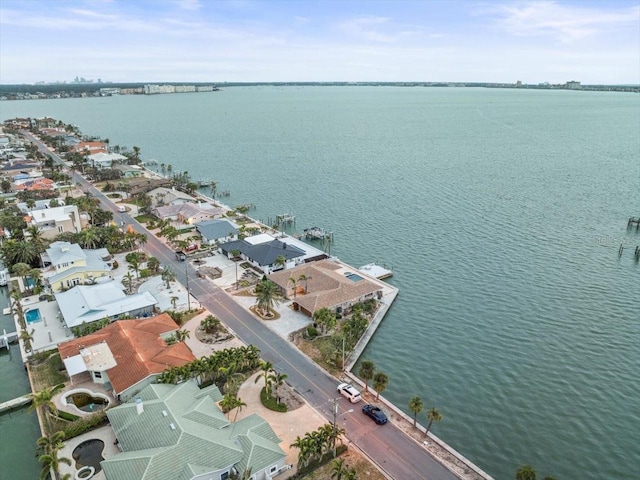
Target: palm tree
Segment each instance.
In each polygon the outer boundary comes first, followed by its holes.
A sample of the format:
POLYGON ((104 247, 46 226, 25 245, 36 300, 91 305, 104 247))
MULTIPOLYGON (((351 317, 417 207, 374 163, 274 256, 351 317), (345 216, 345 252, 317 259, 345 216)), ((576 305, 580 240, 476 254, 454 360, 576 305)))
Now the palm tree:
POLYGON ((17 263, 15 264, 14 264, 11 270, 12 270, 13 274, 18 276, 22 278, 23 284, 26 288, 26 277, 29 273, 31 271, 31 267, 29 264, 25 263, 17 263))
POLYGON ((364 360, 361 365, 359 371, 359 375, 365 382, 365 392, 369 391, 368 390, 368 381, 372 379, 374 375, 375 371, 375 367, 373 362, 369 360, 364 360))
POLYGON ((265 389, 268 395, 271 395, 271 381, 270 374, 273 369, 273 364, 269 362, 265 361, 261 361, 260 363, 261 375, 257 376, 254 383, 258 382, 260 378, 264 378, 265 384, 265 389))
POLYGON ((125 274, 123 278, 126 279, 128 291, 129 294, 131 294, 132 290, 132 285, 133 277, 131 274, 131 272, 127 272, 127 274, 125 274))
POLYGON ((29 406, 28 411, 32 411, 40 407, 43 407, 46 413, 51 413, 56 414, 58 410, 55 404, 52 400, 55 395, 65 386, 63 382, 53 387, 47 388, 37 392, 33 392, 27 395, 32 401, 31 405, 29 406))
POLYGON ((442 420, 442 416, 438 410, 439 409, 435 408, 435 407, 427 411, 427 418, 429 419, 429 423, 425 433, 425 435, 428 435, 428 433, 434 421, 439 422, 442 420))
POLYGON ((278 255, 275 260, 274 262, 274 266, 278 267, 279 266, 284 268, 286 264, 286 257, 282 255, 278 255))
POLYGON ((274 282, 265 279, 257 286, 256 291, 257 292, 256 303, 263 316, 267 316, 271 310, 273 310, 275 306, 279 305, 280 301, 279 287, 274 282))
POLYGON ((159 271, 160 264, 159 260, 155 257, 150 257, 147 261, 147 266, 151 271, 155 273, 159 271))
POLYGON ((310 277, 308 277, 304 274, 300 274, 298 278, 298 281, 304 281, 305 283, 305 294, 307 293, 308 289, 308 281, 310 277))
POLYGON ((295 299, 297 295, 297 279, 294 277, 289 277, 288 282, 293 284, 293 288, 294 298, 295 299))
POLYGON ((28 275, 33 281, 33 289, 41 284, 42 272, 43 271, 38 268, 34 268, 29 271, 28 275))
POLYGON ((35 331, 35 329, 32 329, 30 333, 26 330, 22 330, 21 329, 19 338, 23 341, 23 344, 25 353, 31 353, 33 350, 32 343, 34 339, 33 334, 35 331))
POLYGON ((516 480, 536 480, 536 473, 532 466, 525 464, 518 469, 516 473, 516 480))
POLYGON ((136 275, 136 278, 139 279, 140 266, 139 259, 136 257, 129 259, 129 264, 128 269, 131 270, 135 271, 136 275))
POLYGON ((161 276, 162 280, 166 282, 166 288, 170 290, 170 282, 174 281, 176 280, 176 276, 174 272, 167 266, 166 266, 163 271, 161 276))
POLYGON ((239 398, 234 395, 230 394, 226 394, 220 402, 220 406, 222 410, 228 413, 232 410, 237 408, 238 409, 235 414, 233 422, 235 422, 238 414, 241 410, 246 404, 239 398))
POLYGON ((40 475, 40 480, 46 480, 50 475, 52 469, 56 478, 60 475, 59 468, 60 470, 60 463, 63 463, 67 465, 71 466, 72 462, 71 460, 65 457, 58 457, 58 452, 59 451, 55 450, 50 453, 40 456, 38 460, 43 466, 40 475))
POLYGON ((172 305, 174 310, 176 309, 176 305, 177 301, 179 298, 176 296, 172 296, 170 299, 172 305))
POLYGON ((416 396, 415 396, 410 400, 409 405, 409 409, 414 415, 414 426, 415 428, 416 424, 417 415, 422 412, 423 408, 423 403, 420 397, 416 396))
POLYGON ((332 464, 333 466, 331 475, 331 479, 342 480, 348 471, 348 465, 346 465, 343 459, 335 459, 332 464))
POLYGON ((306 466, 310 457, 310 443, 307 437, 302 438, 299 436, 297 436, 294 442, 290 446, 299 450, 298 458, 298 462, 299 468, 306 466))
POLYGON ((278 390, 280 386, 282 386, 285 381, 288 377, 288 375, 276 371, 275 370, 271 376, 272 383, 275 387, 275 394, 277 402, 278 404, 280 400, 280 399, 278 395, 278 390))
POLYGON ((184 342, 186 339, 190 338, 190 333, 188 330, 180 329, 175 332, 176 341, 179 342, 184 342))
POLYGON ((201 321, 200 326, 207 334, 215 334, 219 329, 221 325, 221 321, 214 316, 210 314, 208 315, 201 321))
POLYGON ((336 324, 336 318, 334 313, 327 307, 323 307, 313 313, 313 317, 314 321, 322 327, 322 331, 331 330, 336 324))
POLYGON ((376 399, 380 399, 379 398, 380 393, 384 391, 388 385, 389 379, 388 375, 383 372, 378 372, 374 375, 373 382, 373 388, 377 391, 376 399))
POLYGON ((36 455, 40 456, 61 449, 64 445, 63 441, 65 437, 65 431, 58 431, 49 437, 44 436, 39 438, 36 443, 37 445, 36 455))

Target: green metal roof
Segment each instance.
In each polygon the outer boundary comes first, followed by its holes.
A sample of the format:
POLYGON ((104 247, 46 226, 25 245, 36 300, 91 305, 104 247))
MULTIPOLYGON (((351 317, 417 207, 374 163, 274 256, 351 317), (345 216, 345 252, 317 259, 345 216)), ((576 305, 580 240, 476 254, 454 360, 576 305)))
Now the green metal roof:
POLYGON ((154 384, 145 388, 137 397, 141 400, 143 412, 139 413, 135 400, 111 409, 107 413, 123 451, 111 459, 102 462, 107 480, 186 480, 203 474, 227 471, 233 464, 241 471, 248 467, 257 472, 284 459, 285 454, 278 445, 280 441, 266 421, 255 414, 231 424, 213 401, 223 397, 215 386, 200 390, 194 382, 186 382, 179 385, 166 385, 154 384))

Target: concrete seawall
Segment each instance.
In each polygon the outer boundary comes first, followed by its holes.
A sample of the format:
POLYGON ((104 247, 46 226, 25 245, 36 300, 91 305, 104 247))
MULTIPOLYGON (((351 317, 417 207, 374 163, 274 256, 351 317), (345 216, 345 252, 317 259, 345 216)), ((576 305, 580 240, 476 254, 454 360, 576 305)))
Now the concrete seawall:
MULTIPOLYGON (((381 300, 381 305, 370 324, 365 333, 358 342, 345 363, 345 375, 350 379, 352 383, 357 384, 364 389, 364 383, 355 375, 351 371, 369 342, 373 337, 378 327, 395 300, 399 292, 395 287, 392 292, 384 296, 381 300)), ((472 473, 473 478, 481 478, 485 480, 494 480, 494 478, 432 433, 430 431, 425 438, 435 443, 465 467, 462 469, 467 471, 459 471, 451 465, 434 455, 440 462, 464 480, 470 478, 468 470, 472 473)), ((385 398, 380 395, 378 401, 382 403, 396 415, 413 427, 413 419, 385 398)), ((426 428, 417 422, 415 428, 423 433, 426 433, 426 428)))

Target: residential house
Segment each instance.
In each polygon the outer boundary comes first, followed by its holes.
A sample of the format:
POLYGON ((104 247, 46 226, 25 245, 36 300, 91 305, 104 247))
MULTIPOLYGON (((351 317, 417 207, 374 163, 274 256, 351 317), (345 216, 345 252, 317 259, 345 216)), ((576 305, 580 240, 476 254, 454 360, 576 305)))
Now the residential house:
POLYGON ((130 178, 141 177, 145 174, 142 166, 136 165, 118 164, 111 167, 119 170, 122 174, 122 178, 130 178))
POLYGON ((230 253, 235 250, 240 251, 240 256, 254 266, 259 268, 266 274, 280 270, 292 268, 302 262, 306 252, 300 248, 289 242, 277 239, 268 234, 259 234, 245 239, 224 243, 219 246, 219 251, 223 254, 230 258, 234 255, 230 253), (284 265, 277 263, 280 258, 284 258, 284 265))
POLYGON ((222 217, 224 210, 207 203, 181 203, 176 205, 158 206, 153 208, 152 213, 161 220, 167 220, 176 221, 185 224, 192 224, 203 221, 222 217))
POLYGON ((35 211, 43 209, 54 208, 57 206, 64 206, 66 201, 61 197, 57 197, 59 198, 51 199, 35 200, 32 207, 29 207, 26 202, 20 202, 16 204, 16 205, 22 213, 26 214, 30 211, 35 211), (53 201, 55 206, 50 205, 53 201), (57 205, 54 203, 57 202, 57 205))
POLYGON ((232 221, 225 219, 215 219, 196 223, 195 228, 202 237, 202 243, 214 244, 217 243, 224 243, 234 241, 238 239, 238 228, 232 221))
POLYGON ((166 178, 159 178, 137 177, 139 178, 134 178, 129 181, 130 195, 136 195, 142 193, 147 193, 157 188, 161 187, 166 188, 171 185, 171 180, 166 178))
POLYGON ((184 342, 179 342, 168 345, 165 340, 179 328, 167 313, 146 319, 116 321, 94 333, 57 345, 71 381, 73 376, 85 372, 89 372, 93 381, 97 383, 107 384, 113 389, 112 393, 115 398, 121 401, 127 401, 148 386, 156 381, 157 376, 169 367, 178 367, 195 360, 194 355, 184 342))
POLYGON ((58 292, 54 294, 64 322, 69 328, 104 319, 116 320, 124 316, 136 318, 147 317, 152 315, 158 302, 150 292, 143 292, 127 296, 118 282, 106 282, 90 286, 78 285, 67 291, 58 292))
POLYGON ((158 187, 152 190, 147 193, 152 200, 154 206, 162 206, 177 205, 190 202, 196 203, 196 199, 190 195, 173 188, 158 187))
POLYGON ((101 462, 106 480, 225 480, 234 474, 241 474, 250 470, 252 480, 267 480, 288 467, 285 463, 285 453, 279 446, 280 440, 267 422, 256 414, 247 417, 235 422, 230 422, 215 403, 223 399, 217 387, 213 385, 201 390, 193 380, 178 385, 164 384, 153 384, 142 390, 136 399, 106 411, 122 453, 101 462))
POLYGON ((113 267, 113 259, 106 248, 84 250, 77 244, 59 241, 51 244, 42 256, 43 264, 51 267, 49 271, 45 271, 43 276, 45 283, 49 285, 53 292, 58 292, 83 284, 92 284, 97 282, 113 280, 110 274, 113 267))
POLYGON ((119 154, 113 153, 108 153, 100 151, 100 152, 91 154, 86 157, 86 161, 89 166, 99 169, 107 169, 112 168, 116 164, 127 160, 127 157, 119 154))
POLYGON ((77 144, 71 148, 71 152, 73 152, 90 155, 97 153, 108 153, 108 149, 106 144, 102 142, 90 141, 84 141, 77 144))
POLYGON ((65 205, 46 209, 32 210, 25 216, 25 220, 28 226, 34 226, 38 228, 43 238, 51 240, 60 234, 66 232, 70 232, 77 233, 81 231, 83 224, 76 205, 65 205))
POLYGON ((54 184, 53 180, 43 177, 38 178, 18 181, 15 182, 17 191, 27 191, 50 190, 54 190, 54 184))
POLYGON ((278 285, 285 296, 293 301, 293 308, 311 316, 316 311, 322 308, 327 308, 338 314, 344 314, 349 313, 353 305, 375 298, 380 299, 383 293, 383 285, 359 272, 355 273, 346 265, 328 259, 304 264, 290 270, 272 273, 268 278, 278 285), (290 280, 297 279, 295 283, 290 280))

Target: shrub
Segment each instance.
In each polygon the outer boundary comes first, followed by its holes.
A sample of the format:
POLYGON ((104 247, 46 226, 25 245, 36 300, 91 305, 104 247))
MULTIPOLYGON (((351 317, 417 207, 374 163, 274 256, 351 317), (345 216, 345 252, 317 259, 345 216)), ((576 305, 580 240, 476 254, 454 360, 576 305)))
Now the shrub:
POLYGON ((318 332, 316 328, 312 326, 311 326, 307 328, 307 334, 309 338, 313 339, 318 336, 318 332))
POLYGON ((93 429, 107 424, 108 420, 106 415, 106 411, 103 410, 92 415, 86 418, 81 418, 75 421, 66 428, 64 429, 65 435, 65 439, 67 440, 75 437, 93 429))
POLYGON ((78 420, 80 417, 76 415, 63 411, 58 411, 58 417, 64 420, 70 421, 72 422, 78 420))

